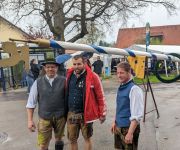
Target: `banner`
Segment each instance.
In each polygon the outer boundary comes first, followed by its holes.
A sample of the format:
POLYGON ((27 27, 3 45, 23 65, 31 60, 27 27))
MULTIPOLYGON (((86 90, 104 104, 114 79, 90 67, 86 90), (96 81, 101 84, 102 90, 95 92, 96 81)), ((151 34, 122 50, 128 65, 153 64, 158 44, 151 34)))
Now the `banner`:
POLYGON ((135 75, 135 77, 139 78, 140 79, 144 79, 145 75, 145 62, 146 56, 138 56, 134 57, 128 56, 128 58, 127 58, 130 65, 131 65, 131 69, 132 68, 135 75))

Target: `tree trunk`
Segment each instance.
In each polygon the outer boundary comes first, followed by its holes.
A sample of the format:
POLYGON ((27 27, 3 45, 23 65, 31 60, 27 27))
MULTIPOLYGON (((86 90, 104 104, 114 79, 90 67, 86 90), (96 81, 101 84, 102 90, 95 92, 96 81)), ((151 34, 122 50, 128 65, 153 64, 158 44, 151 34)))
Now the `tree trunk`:
MULTIPOLYGON (((56 32, 54 34, 53 32, 55 40, 61 41, 65 41, 64 34, 64 18, 63 7, 62 0, 53 0, 53 18, 54 28, 56 32)), ((57 53, 61 54, 59 53, 64 54, 65 52, 65 50, 63 49, 59 50, 57 50, 57 53)))
POLYGON ((66 41, 65 40, 64 35, 64 18, 63 7, 62 0, 53 0, 53 18, 54 28, 56 32, 55 34, 54 32, 54 36, 56 40, 66 41))

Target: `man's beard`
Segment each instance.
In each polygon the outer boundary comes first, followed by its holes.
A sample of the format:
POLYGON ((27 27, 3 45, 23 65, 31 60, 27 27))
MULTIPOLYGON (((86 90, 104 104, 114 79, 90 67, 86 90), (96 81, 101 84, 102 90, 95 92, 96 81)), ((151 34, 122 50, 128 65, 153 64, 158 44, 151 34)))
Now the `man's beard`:
POLYGON ((83 71, 83 69, 81 70, 77 69, 75 70, 76 74, 80 75, 83 71))

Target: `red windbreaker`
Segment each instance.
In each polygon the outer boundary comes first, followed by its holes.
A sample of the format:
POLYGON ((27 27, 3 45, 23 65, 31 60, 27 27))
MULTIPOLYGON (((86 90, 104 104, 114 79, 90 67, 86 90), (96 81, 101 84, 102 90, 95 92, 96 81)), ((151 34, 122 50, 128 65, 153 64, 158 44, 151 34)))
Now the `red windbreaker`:
MULTIPOLYGON (((87 65, 86 67, 86 72, 87 70, 86 79, 86 83, 85 90, 86 88, 85 97, 84 115, 84 119, 85 123, 89 123, 94 121, 102 117, 106 116, 106 110, 107 112, 105 98, 103 88, 99 77, 96 73, 92 72, 90 68, 87 65)), ((69 83, 69 81, 70 77, 74 70, 73 68, 72 68, 68 70, 67 75, 67 83, 69 83)))

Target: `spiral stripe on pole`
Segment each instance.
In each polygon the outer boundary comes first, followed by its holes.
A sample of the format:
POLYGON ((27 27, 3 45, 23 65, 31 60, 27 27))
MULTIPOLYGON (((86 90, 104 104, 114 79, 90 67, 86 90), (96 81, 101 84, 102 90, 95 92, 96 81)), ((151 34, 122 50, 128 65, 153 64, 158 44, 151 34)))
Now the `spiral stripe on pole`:
POLYGON ((50 40, 50 47, 60 49, 65 49, 60 45, 54 40, 50 40))
MULTIPOLYGON (((153 57, 158 59, 156 60, 169 60, 168 56, 171 57, 172 61, 175 61, 180 62, 180 59, 174 56, 170 55, 161 54, 157 53, 152 53, 154 54, 147 52, 143 51, 139 51, 116 48, 110 47, 106 47, 91 45, 81 44, 68 42, 60 41, 50 40, 50 47, 55 48, 59 48, 69 50, 81 51, 92 52, 100 54, 110 54, 126 56, 131 56, 135 57, 136 56, 148 56, 146 57, 151 58, 153 57)), ((47 39, 47 43, 49 42, 47 39)), ((39 42, 40 44, 40 41, 39 42)))
POLYGON ((97 52, 105 54, 108 54, 105 50, 98 46, 92 45, 90 46, 93 47, 97 52))
POLYGON ((127 48, 125 50, 127 51, 130 56, 135 57, 136 57, 135 53, 131 50, 127 48))

